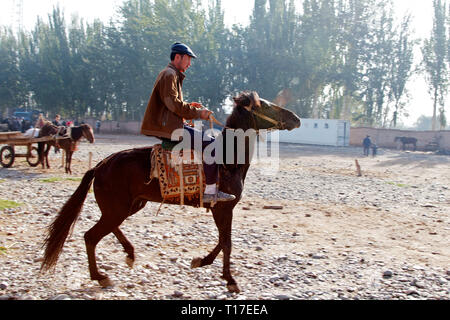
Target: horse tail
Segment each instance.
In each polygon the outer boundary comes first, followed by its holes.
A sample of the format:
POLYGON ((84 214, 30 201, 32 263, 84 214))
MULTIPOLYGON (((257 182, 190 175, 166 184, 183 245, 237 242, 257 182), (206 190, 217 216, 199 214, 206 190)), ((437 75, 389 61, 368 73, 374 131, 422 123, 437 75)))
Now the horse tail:
POLYGON ((41 266, 41 271, 49 270, 55 266, 67 238, 72 231, 77 219, 79 216, 85 200, 92 184, 95 174, 96 168, 95 168, 88 171, 84 176, 79 186, 62 208, 55 219, 49 227, 47 236, 43 245, 45 249, 44 259, 41 266))

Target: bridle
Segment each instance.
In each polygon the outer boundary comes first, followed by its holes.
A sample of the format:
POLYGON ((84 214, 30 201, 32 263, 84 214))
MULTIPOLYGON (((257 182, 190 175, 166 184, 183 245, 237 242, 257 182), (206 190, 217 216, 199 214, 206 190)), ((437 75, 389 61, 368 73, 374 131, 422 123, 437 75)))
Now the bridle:
MULTIPOLYGON (((253 128, 256 132, 257 137, 263 141, 266 139, 261 135, 260 130, 257 126, 256 116, 257 117, 259 117, 264 120, 268 121, 268 122, 273 124, 274 126, 270 128, 267 128, 268 131, 277 129, 282 130, 286 127, 284 122, 280 120, 276 120, 260 113, 256 111, 254 107, 252 107, 250 112, 252 116, 253 124, 254 128, 253 128)), ((216 119, 212 113, 209 115, 210 127, 211 131, 214 127, 214 123, 215 124, 221 127, 226 130, 236 130, 236 129, 226 126, 216 119)), ((227 168, 227 165, 224 165, 225 168, 227 168)))
POLYGON ((276 120, 265 115, 257 111, 256 111, 253 107, 251 112, 255 129, 259 134, 259 128, 257 128, 257 124, 256 117, 258 117, 274 125, 275 126, 266 129, 264 129, 269 131, 274 130, 282 130, 286 127, 284 122, 280 120, 276 120))
MULTIPOLYGON (((258 117, 274 125, 274 126, 269 128, 263 129, 268 131, 275 130, 282 130, 286 127, 284 122, 280 120, 276 120, 265 115, 257 111, 256 111, 254 107, 252 107, 251 111, 248 111, 251 113, 253 122, 253 129, 257 132, 258 136, 259 134, 260 129, 258 128, 257 123, 256 117, 258 117)), ((215 118, 213 114, 211 114, 209 119, 211 128, 212 130, 213 126, 214 123, 219 126, 225 129, 230 129, 235 130, 232 128, 230 128, 224 125, 219 121, 215 118)))

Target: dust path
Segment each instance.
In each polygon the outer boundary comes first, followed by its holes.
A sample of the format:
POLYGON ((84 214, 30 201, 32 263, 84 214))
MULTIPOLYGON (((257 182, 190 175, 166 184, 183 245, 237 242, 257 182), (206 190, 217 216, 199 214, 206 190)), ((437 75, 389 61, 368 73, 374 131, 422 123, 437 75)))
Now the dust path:
POLYGON ((155 142, 146 137, 101 135, 93 146, 84 142, 75 154, 72 169, 74 173, 69 180, 60 167, 60 155, 51 154, 52 169, 30 168, 23 159, 18 159, 11 169, 0 168, 0 199, 17 201, 21 207, 0 211, 0 298, 7 299, 293 299, 449 299, 450 273, 450 157, 423 153, 406 153, 395 150, 381 150, 377 158, 364 158, 360 148, 338 148, 284 144, 280 148, 281 160, 276 174, 264 175, 265 164, 256 164, 251 167, 246 183, 244 197, 234 211, 232 269, 242 290, 240 295, 226 293, 225 283, 220 278, 222 265, 221 254, 211 267, 193 270, 189 266, 192 258, 206 255, 217 243, 217 233, 212 217, 202 209, 164 205, 160 216, 156 217, 157 204, 151 204, 123 224, 122 229, 135 247, 137 255, 136 267, 131 270, 125 264, 125 254, 115 238, 109 234, 99 245, 97 252, 100 267, 108 273, 115 282, 115 288, 105 290, 89 279, 83 235, 101 217, 93 195, 89 194, 79 221, 71 238, 66 244, 54 274, 39 274, 45 230, 63 204, 76 188, 83 174, 88 168, 89 152, 93 154, 93 165, 115 152, 129 148, 146 146, 155 142), (359 161, 363 174, 361 178, 356 175, 355 158, 359 161), (283 206, 283 210, 264 210, 265 205, 283 206))

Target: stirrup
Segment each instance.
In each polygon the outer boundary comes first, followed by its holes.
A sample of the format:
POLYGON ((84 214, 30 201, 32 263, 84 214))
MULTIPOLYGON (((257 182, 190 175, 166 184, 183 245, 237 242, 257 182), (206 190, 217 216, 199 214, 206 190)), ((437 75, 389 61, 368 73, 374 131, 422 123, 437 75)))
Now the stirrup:
POLYGON ((203 199, 203 203, 209 203, 226 202, 235 200, 236 198, 234 195, 228 194, 220 191, 216 194, 204 194, 203 199))

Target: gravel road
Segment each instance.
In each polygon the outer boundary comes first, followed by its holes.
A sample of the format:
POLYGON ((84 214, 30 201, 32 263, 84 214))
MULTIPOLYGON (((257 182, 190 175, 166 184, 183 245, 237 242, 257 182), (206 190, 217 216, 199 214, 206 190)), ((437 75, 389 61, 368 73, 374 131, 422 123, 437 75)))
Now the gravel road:
POLYGON ((134 269, 128 269, 120 244, 113 235, 106 236, 98 246, 97 255, 100 268, 110 275, 115 284, 113 288, 103 289, 89 279, 83 234, 101 217, 92 192, 88 196, 83 211, 71 238, 67 241, 54 273, 39 274, 43 251, 42 245, 46 229, 62 206, 78 185, 89 164, 89 152, 93 155, 93 165, 113 152, 154 143, 148 137, 99 135, 94 145, 84 142, 74 156, 72 177, 63 173, 60 155, 51 154, 51 169, 32 168, 22 159, 18 159, 11 169, 0 168, 0 199, 18 202, 19 207, 0 210, 0 299, 40 300, 45 299, 121 300, 142 299, 217 299, 222 300, 253 299, 450 299, 450 157, 420 152, 405 152, 397 150, 381 150, 377 158, 363 158, 361 148, 341 148, 281 144, 279 168, 276 174, 267 174, 267 162, 260 162, 252 166, 246 181, 244 197, 235 210, 233 230, 232 272, 241 289, 241 294, 228 294, 225 281, 220 278, 222 268, 221 253, 212 266, 201 269, 190 270, 191 258, 205 256, 217 243, 217 232, 211 215, 200 209, 164 205, 160 214, 156 216, 159 204, 149 204, 139 213, 125 221, 121 229, 136 248, 137 259, 134 269), (356 175, 355 158, 360 162, 362 177, 356 175), (282 206, 280 210, 263 209, 266 206, 282 206))

